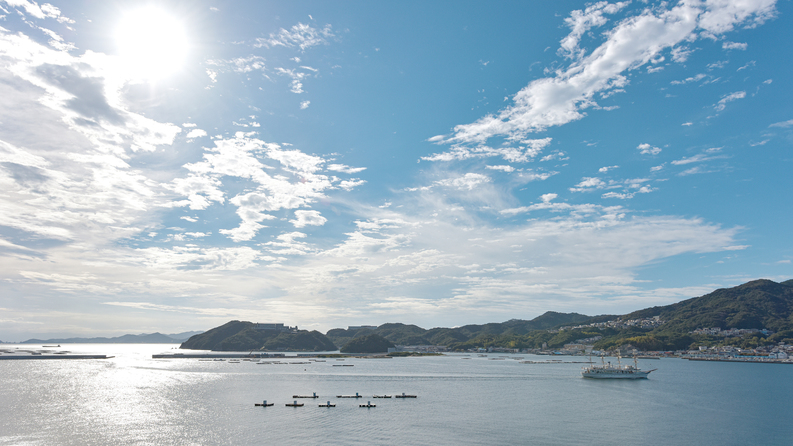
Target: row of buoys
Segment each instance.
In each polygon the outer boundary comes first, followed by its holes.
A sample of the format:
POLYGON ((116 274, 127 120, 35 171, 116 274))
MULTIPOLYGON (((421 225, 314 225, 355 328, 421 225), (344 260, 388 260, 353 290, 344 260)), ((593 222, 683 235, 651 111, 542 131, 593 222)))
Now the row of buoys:
MULTIPOLYGON (((298 403, 296 399, 291 403, 286 403, 285 407, 303 407, 305 403, 298 403)), ((355 395, 337 395, 337 398, 363 398, 357 391, 355 395)), ((254 405, 258 407, 269 407, 274 405, 274 403, 268 403, 266 399, 261 403, 255 403, 254 405)), ((403 392, 401 395, 395 395, 396 398, 417 398, 417 395, 408 395, 403 392)), ((293 398, 319 398, 315 391, 311 396, 305 396, 293 395, 293 398)), ((367 404, 360 404, 359 407, 363 407, 372 408, 377 406, 370 403, 372 401, 367 401, 367 404)), ((319 404, 318 407, 336 407, 327 400, 326 404, 319 404)), ((373 398, 391 398, 391 395, 373 395, 373 398)))

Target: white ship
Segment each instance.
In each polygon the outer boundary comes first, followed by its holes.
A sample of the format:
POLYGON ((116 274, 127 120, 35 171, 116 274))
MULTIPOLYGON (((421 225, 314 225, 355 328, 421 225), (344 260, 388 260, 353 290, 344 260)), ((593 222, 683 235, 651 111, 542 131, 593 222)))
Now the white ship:
POLYGON ((621 365, 618 358, 618 364, 614 365, 610 362, 600 365, 592 365, 582 370, 582 377, 586 378, 603 379, 647 379, 649 374, 656 369, 644 371, 638 368, 635 357, 634 360, 634 365, 621 365))

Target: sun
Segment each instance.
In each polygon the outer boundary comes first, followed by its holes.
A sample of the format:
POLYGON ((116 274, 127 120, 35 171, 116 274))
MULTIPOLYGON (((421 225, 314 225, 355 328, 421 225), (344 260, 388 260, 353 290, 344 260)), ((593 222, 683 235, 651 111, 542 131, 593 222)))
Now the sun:
POLYGON ((188 49, 188 41, 183 23, 166 12, 154 6, 148 6, 125 13, 115 32, 116 43, 128 74, 147 79, 157 79, 170 75, 179 69, 183 63, 188 49))

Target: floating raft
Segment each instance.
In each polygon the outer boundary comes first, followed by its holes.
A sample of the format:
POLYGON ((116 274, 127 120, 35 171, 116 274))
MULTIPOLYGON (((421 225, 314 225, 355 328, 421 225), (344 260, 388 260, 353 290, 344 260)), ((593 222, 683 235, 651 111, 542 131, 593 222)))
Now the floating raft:
POLYGON ((369 408, 373 408, 377 406, 370 403, 372 402, 368 401, 367 400, 367 404, 362 404, 358 406, 360 407, 369 408))
POLYGON ((402 395, 395 395, 396 398, 417 398, 417 395, 408 395, 404 393, 400 394, 402 395))
POLYGON ((255 406, 260 407, 269 407, 274 405, 274 403, 268 403, 267 400, 264 400, 263 403, 255 403, 255 406))
POLYGON ((373 395, 373 398, 392 398, 392 396, 390 395, 373 395))
POLYGON ((354 366, 354 364, 334 364, 333 367, 350 367, 354 366))
POLYGON ((326 404, 319 404, 318 407, 333 407, 337 406, 335 404, 331 404, 328 400, 326 404))
POLYGON ((297 403, 297 401, 292 402, 294 403, 286 403, 285 406, 290 407, 301 407, 305 405, 302 403, 297 403))
POLYGON ((291 397, 296 398, 319 398, 319 397, 315 392, 311 395, 294 395, 291 397))
POLYGON ((356 394, 354 395, 337 395, 337 398, 362 398, 362 395, 358 395, 360 394, 356 392, 356 394))

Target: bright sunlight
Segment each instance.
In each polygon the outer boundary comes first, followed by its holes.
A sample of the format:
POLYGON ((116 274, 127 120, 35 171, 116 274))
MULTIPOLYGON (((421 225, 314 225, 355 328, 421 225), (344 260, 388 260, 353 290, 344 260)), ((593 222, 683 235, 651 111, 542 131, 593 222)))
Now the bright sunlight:
POLYGON ((130 74, 147 79, 158 79, 169 75, 179 69, 182 64, 188 47, 186 33, 181 22, 159 8, 151 6, 126 12, 116 31, 116 39, 121 55, 130 74))

